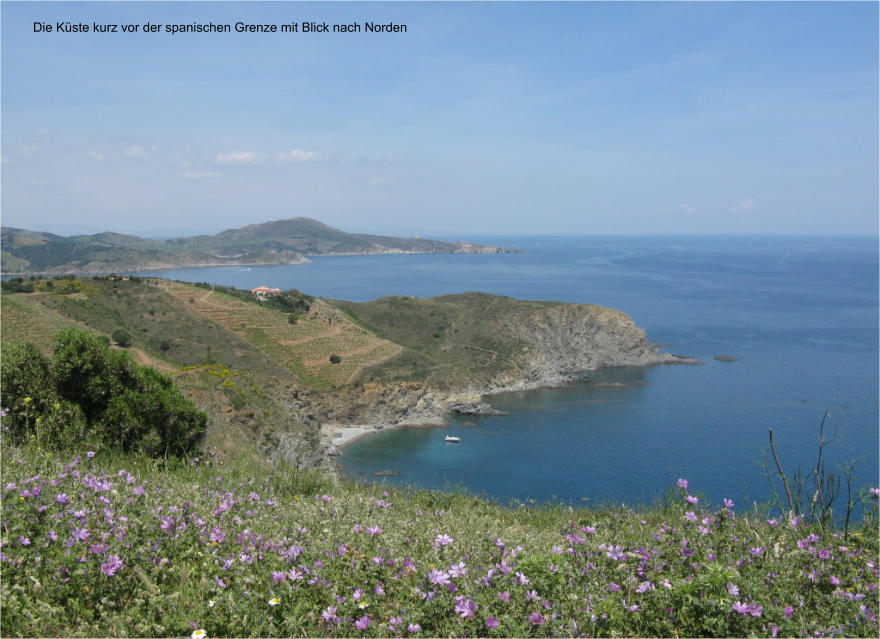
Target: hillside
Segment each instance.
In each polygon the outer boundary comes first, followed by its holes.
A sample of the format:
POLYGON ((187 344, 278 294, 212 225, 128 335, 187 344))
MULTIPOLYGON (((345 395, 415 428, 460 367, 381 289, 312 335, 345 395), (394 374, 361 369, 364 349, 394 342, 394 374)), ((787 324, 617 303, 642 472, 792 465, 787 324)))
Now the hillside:
POLYGON ((427 299, 390 297, 362 303, 317 299, 291 291, 292 298, 311 301, 292 314, 259 302, 251 292, 149 278, 89 277, 5 281, 2 299, 3 340, 27 339, 48 351, 53 333, 64 326, 81 327, 109 338, 119 328, 131 334, 131 352, 137 361, 173 375, 199 407, 211 416, 208 441, 310 466, 323 465, 335 451, 332 439, 338 426, 381 428, 407 423, 439 423, 450 413, 492 413, 484 395, 499 391, 561 384, 601 366, 690 363, 656 350, 630 318, 619 311, 596 306, 518 300, 475 292, 427 299))
POLYGON ((409 239, 350 233, 335 229, 309 218, 291 218, 226 230, 215 235, 204 235, 163 240, 144 239, 136 236, 107 232, 90 235, 64 236, 3 226, 0 236, 3 273, 95 273, 126 272, 175 267, 233 264, 296 264, 305 261, 304 255, 339 254, 414 253, 491 253, 517 251, 499 247, 488 247, 466 242, 451 243, 417 238, 409 239))
POLYGON ((426 299, 395 296, 362 303, 332 301, 359 323, 378 335, 404 347, 399 355, 365 370, 362 376, 363 381, 418 381, 443 390, 471 388, 484 393, 503 388, 555 385, 581 373, 604 366, 680 363, 680 359, 661 353, 648 343, 642 330, 624 313, 598 306, 569 304, 547 301, 524 301, 474 292, 426 299))

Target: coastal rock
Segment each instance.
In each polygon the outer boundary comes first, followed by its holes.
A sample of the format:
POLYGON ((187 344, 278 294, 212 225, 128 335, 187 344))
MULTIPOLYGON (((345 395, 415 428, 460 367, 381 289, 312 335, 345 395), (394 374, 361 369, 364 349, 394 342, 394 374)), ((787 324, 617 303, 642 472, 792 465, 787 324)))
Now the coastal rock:
POLYGON ((644 330, 636 326, 632 319, 623 312, 596 305, 564 304, 517 313, 498 322, 498 328, 521 339, 527 345, 515 360, 523 379, 529 386, 542 385, 552 386, 569 381, 586 371, 615 366, 644 366, 664 364, 698 363, 694 360, 661 352, 646 339, 644 330))

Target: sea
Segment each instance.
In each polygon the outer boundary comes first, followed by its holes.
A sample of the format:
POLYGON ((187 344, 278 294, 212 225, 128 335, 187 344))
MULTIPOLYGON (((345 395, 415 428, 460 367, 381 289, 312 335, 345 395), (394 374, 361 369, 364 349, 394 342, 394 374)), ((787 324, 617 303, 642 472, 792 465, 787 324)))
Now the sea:
MULTIPOLYGON (((770 429, 783 471, 806 477, 804 491, 813 494, 813 472, 821 458, 825 471, 842 479, 850 472, 854 499, 878 483, 878 241, 877 237, 752 236, 721 237, 468 237, 472 241, 522 248, 522 253, 479 255, 397 255, 312 257, 308 264, 289 266, 196 268, 143 273, 192 282, 202 281, 245 288, 261 285, 296 289, 321 297, 361 301, 392 295, 427 297, 475 290, 524 299, 598 304, 627 312, 662 350, 698 358, 704 365, 606 369, 585 374, 585 379, 563 387, 493 395, 489 401, 506 415, 451 417, 445 427, 388 429, 346 446, 339 461, 345 473, 356 480, 469 491, 506 505, 556 503, 572 505, 649 504, 663 496, 681 477, 689 480, 690 490, 711 505, 732 498, 739 509, 775 503, 773 483, 783 495, 769 448, 770 429), (461 438, 458 444, 444 442, 447 433, 461 438), (715 360, 724 355, 737 361, 715 360), (375 476, 389 470, 394 476, 375 476)), ((842 480, 836 511, 845 509, 848 484, 842 480)))

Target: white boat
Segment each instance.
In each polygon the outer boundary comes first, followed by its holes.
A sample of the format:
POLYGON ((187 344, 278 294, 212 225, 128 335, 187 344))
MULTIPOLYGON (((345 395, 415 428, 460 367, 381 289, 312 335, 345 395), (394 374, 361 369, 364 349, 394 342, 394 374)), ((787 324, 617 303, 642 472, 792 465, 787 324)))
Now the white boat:
POLYGON ((456 443, 460 442, 460 438, 458 437, 447 434, 445 437, 445 441, 447 442, 451 442, 456 443))

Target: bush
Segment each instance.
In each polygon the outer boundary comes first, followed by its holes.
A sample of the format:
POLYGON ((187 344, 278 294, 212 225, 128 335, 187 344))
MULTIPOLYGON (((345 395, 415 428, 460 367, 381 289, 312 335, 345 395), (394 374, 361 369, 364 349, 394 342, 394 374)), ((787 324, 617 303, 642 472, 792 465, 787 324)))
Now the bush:
POLYGON ((168 351, 171 347, 170 343, 166 340, 162 340, 160 344, 160 350, 164 353, 168 351))
POLYGON ((119 347, 126 348, 131 346, 131 336, 128 332, 123 329, 116 329, 112 334, 112 338, 114 342, 116 342, 119 347))
POLYGON ((329 361, 333 364, 337 364, 341 363, 342 359, 341 358, 338 354, 333 354, 329 357, 329 361))
POLYGON ((11 411, 6 420, 13 441, 22 441, 32 436, 54 446, 79 445, 87 436, 89 443, 125 450, 139 450, 151 455, 184 454, 194 449, 205 430, 206 416, 184 397, 169 378, 150 368, 137 365, 126 352, 110 350, 97 336, 74 329, 66 329, 56 334, 54 353, 51 360, 42 355, 32 343, 3 344, 2 391, 4 406, 11 411))

